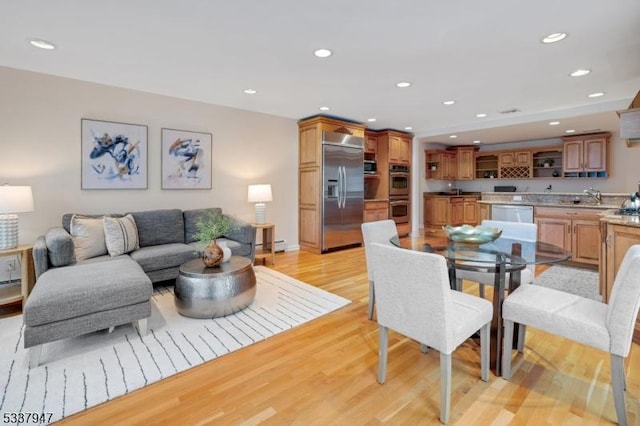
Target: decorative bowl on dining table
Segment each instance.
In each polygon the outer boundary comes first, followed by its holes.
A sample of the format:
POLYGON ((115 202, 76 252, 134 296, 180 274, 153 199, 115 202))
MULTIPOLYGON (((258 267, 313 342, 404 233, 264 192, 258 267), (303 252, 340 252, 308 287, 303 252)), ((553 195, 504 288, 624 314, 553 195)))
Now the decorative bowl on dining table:
POLYGON ((447 225, 442 227, 449 239, 454 242, 472 244, 482 244, 494 241, 501 236, 502 230, 494 227, 464 225, 460 226, 455 226, 447 225))

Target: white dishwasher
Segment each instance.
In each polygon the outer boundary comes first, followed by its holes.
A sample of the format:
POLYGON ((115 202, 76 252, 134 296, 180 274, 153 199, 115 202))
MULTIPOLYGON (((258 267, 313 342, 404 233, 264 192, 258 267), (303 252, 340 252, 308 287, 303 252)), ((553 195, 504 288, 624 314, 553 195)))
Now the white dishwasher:
POLYGON ((497 204, 493 204, 491 212, 491 220, 513 222, 533 223, 533 206, 527 205, 517 205, 497 204))

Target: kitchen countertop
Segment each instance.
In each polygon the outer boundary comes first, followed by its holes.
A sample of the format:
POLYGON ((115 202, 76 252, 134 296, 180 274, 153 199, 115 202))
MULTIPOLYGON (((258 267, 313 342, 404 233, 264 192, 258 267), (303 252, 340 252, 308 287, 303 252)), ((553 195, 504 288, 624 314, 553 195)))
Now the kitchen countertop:
POLYGON ((542 202, 520 201, 508 201, 486 200, 479 200, 478 203, 493 205, 495 204, 504 205, 524 205, 538 207, 540 207, 574 208, 583 209, 587 208, 592 209, 604 210, 618 209, 620 205, 611 205, 601 204, 601 205, 585 203, 581 203, 575 204, 571 201, 563 202, 565 201, 557 202, 542 202))
POLYGON ((634 227, 640 228, 640 216, 626 216, 614 214, 615 210, 602 213, 600 221, 608 224, 629 226, 634 227))
POLYGON ((364 202, 387 202, 390 200, 388 199, 364 199, 364 202))

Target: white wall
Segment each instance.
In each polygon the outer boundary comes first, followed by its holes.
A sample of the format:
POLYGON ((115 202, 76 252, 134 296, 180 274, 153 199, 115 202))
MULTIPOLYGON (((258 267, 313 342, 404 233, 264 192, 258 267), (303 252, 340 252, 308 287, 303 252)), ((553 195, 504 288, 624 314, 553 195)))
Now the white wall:
POLYGON ((35 212, 20 214, 20 244, 31 243, 51 226, 59 226, 62 213, 71 212, 93 213, 135 211, 162 208, 182 208, 222 207, 224 211, 250 222, 254 219, 254 207, 247 202, 247 184, 268 182, 272 185, 274 201, 267 204, 267 220, 276 224, 276 239, 286 240, 290 250, 298 247, 297 184, 298 133, 295 120, 152 94, 13 69, 0 66, 0 183, 32 186, 35 205, 35 212), (82 190, 80 179, 80 118, 85 118, 148 125, 148 190, 82 190), (213 133, 213 173, 211 190, 162 190, 160 176, 161 156, 160 147, 160 132, 162 127, 213 133))

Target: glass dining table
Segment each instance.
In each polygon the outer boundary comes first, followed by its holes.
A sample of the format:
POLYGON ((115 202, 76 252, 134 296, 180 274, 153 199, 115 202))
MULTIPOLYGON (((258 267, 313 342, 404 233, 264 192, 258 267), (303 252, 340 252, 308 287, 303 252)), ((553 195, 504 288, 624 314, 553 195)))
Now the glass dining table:
MULTIPOLYGON (((494 275, 493 310, 490 340, 491 368, 497 376, 501 376, 501 360, 503 329, 501 309, 505 294, 513 291, 520 285, 521 271, 529 265, 546 264, 551 264, 565 261, 571 258, 571 253, 560 247, 546 243, 540 242, 523 241, 511 238, 501 237, 492 242, 481 244, 474 244, 451 242, 440 244, 429 244, 415 238, 400 238, 396 235, 389 240, 391 244, 402 248, 439 254, 445 257, 447 261, 451 288, 456 290, 456 270, 463 270, 490 273, 494 275), (507 273, 510 278, 507 283, 507 273)), ((517 338, 517 332, 514 336, 514 349, 517 338)))

